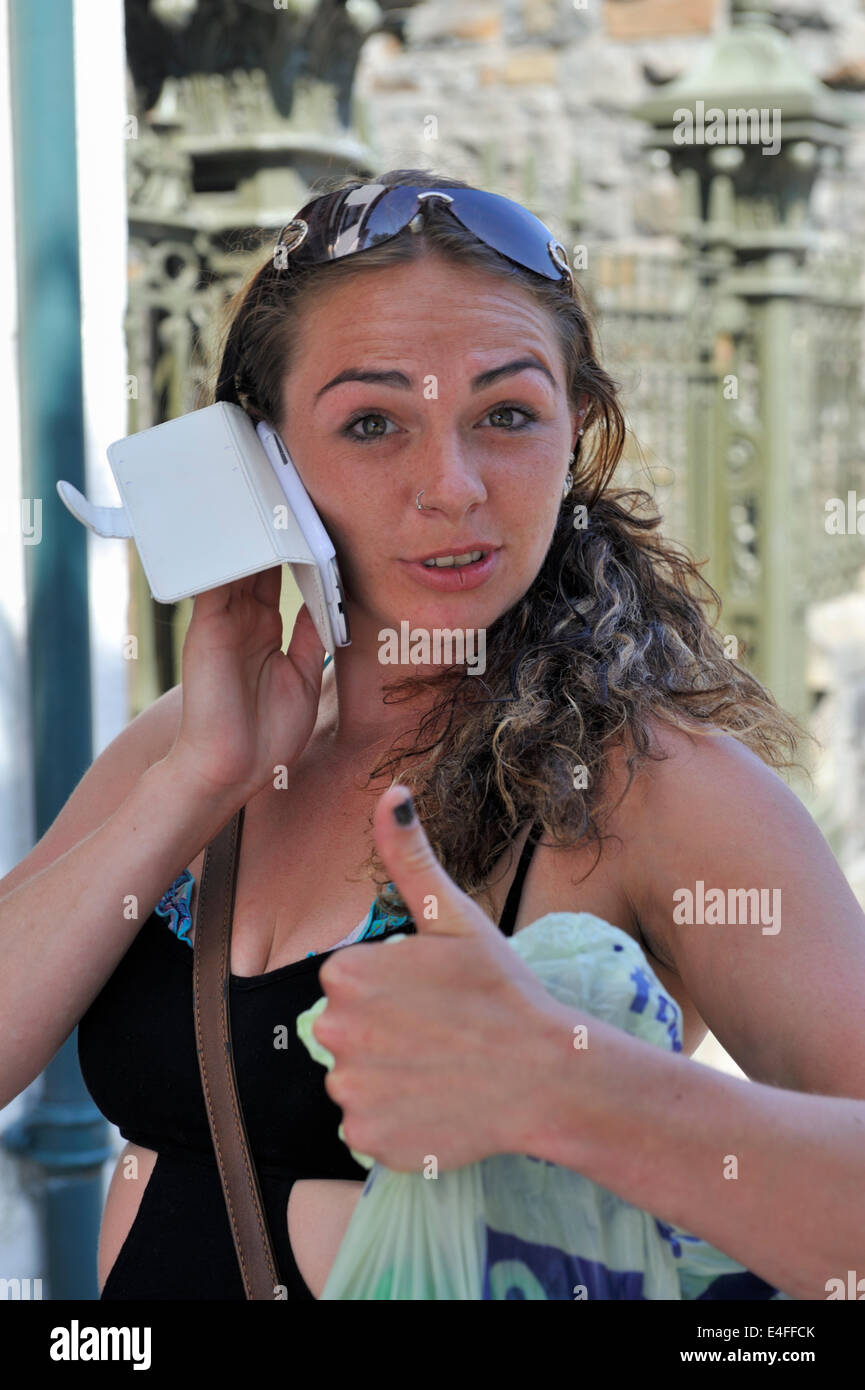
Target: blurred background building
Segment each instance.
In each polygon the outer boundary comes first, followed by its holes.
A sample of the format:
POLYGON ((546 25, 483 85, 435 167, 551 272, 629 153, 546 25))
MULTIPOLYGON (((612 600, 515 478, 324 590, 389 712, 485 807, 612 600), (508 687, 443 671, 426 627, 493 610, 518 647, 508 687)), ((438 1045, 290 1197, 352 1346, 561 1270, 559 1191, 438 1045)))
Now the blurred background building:
MULTIPOLYGON (((604 360, 620 386, 631 433, 618 477, 654 491, 668 534, 694 550, 724 601, 718 624, 730 647, 820 739, 812 783, 790 775, 865 904, 865 469, 863 465, 863 239, 865 231, 865 5, 859 0, 321 0, 48 0, 0 2, 0 219, 6 448, 0 471, 0 769, 0 874, 17 864, 53 819, 92 759, 139 710, 180 680, 180 653, 192 603, 155 604, 132 544, 94 538, 65 511, 53 485, 62 476, 100 503, 118 501, 104 453, 109 442, 203 403, 220 307, 320 176, 412 166, 436 169, 526 202, 563 240, 595 313, 604 360)), ((95 1297, 95 1224, 116 1136, 95 1112, 77 1074, 73 1037, 44 1074, 0 1115, 0 1278, 43 1278, 45 1297, 95 1297)), ((301 599, 286 569, 282 605, 289 625, 301 599)), ((697 1058, 738 1071, 711 1038, 697 1058)))

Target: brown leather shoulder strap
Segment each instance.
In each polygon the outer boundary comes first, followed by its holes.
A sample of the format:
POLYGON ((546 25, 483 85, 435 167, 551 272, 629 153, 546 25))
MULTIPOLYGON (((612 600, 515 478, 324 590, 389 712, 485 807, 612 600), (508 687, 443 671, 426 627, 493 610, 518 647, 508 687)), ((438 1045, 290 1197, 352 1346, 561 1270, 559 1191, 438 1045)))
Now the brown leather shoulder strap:
POLYGON ((206 848, 197 906, 194 942, 194 1012, 197 1052, 210 1129, 238 1261, 247 1299, 272 1300, 278 1296, 279 1277, 239 1098, 231 1045, 230 1018, 230 943, 235 894, 238 852, 244 813, 243 806, 206 848))

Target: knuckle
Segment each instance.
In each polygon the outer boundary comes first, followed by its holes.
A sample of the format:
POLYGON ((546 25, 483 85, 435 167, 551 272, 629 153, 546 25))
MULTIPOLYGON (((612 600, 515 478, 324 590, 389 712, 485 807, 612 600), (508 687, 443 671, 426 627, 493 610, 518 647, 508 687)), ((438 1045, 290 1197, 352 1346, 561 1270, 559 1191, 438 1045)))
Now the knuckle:
POLYGON ((341 1069, 334 1068, 327 1073, 324 1084, 328 1094, 334 1102, 342 1107, 344 1102, 347 1098, 345 1072, 341 1069))
POLYGON ((347 1145, 358 1152, 369 1154, 375 1139, 372 1126, 355 1115, 346 1115, 343 1121, 343 1132, 347 1145))
POLYGON ((340 976, 340 969, 331 956, 320 968, 319 973, 319 981, 323 989, 330 993, 333 986, 338 984, 340 976))
POLYGON ((319 970, 319 980, 322 987, 327 993, 341 992, 351 985, 354 973, 349 962, 336 959, 340 952, 330 957, 319 970))
POLYGON ((369 1021, 364 1022, 358 1015, 358 1010, 352 1010, 342 1001, 334 1012, 332 1004, 322 1013, 313 1026, 313 1031, 317 1039, 338 1059, 362 1053, 371 1043, 373 1036, 373 1028, 369 1021))
POLYGON ((331 1044, 338 1035, 338 1030, 334 1024, 334 1018, 329 1007, 322 1012, 312 1025, 312 1033, 316 1040, 333 1052, 331 1044))

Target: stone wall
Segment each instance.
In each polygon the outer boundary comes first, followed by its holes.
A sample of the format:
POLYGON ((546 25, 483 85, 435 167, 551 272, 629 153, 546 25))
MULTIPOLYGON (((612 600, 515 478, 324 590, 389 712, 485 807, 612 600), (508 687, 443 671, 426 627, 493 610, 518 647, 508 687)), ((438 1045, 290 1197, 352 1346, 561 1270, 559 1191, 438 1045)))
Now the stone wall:
MULTIPOLYGON (((578 228, 589 244, 671 232, 677 204, 675 183, 660 152, 651 155, 640 150, 647 126, 627 113, 637 103, 658 94, 660 84, 688 71, 714 31, 730 22, 723 0, 448 0, 425 0, 405 13, 404 42, 391 33, 374 35, 362 51, 356 86, 358 123, 380 154, 382 167, 421 166, 462 177, 525 201, 562 236, 578 228)), ((865 235, 865 5, 862 0, 777 0, 774 13, 811 73, 842 94, 853 124, 845 168, 824 174, 814 200, 815 221, 822 226, 865 235)))

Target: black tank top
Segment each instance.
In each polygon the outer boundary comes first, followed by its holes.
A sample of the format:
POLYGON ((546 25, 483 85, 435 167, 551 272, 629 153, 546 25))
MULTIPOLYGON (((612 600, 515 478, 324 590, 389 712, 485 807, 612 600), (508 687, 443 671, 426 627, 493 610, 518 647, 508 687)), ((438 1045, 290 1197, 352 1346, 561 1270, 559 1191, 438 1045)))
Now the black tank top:
MULTIPOLYGON (((145 921, 126 954, 79 1022, 78 1053, 85 1084, 96 1104, 124 1139, 158 1152, 134 1221, 101 1295, 103 1299, 244 1299, 244 1294, 214 1155, 201 1086, 193 1026, 192 985, 193 952, 154 911, 145 921)), ((320 998, 319 969, 332 951, 326 951, 254 977, 230 976, 231 1025, 237 1082, 281 1278, 289 1299, 313 1298, 297 1268, 287 1236, 286 1206, 291 1186, 300 1178, 366 1179, 367 1171, 356 1163, 337 1132, 342 1112, 324 1089, 325 1072, 296 1035, 296 1017, 320 998)), ((505 935, 512 935, 523 883, 538 832, 534 826, 524 846, 499 925, 505 935)), ((410 922, 384 930, 382 936, 417 930, 410 922)), ((374 945, 381 936, 359 944, 374 945)))

